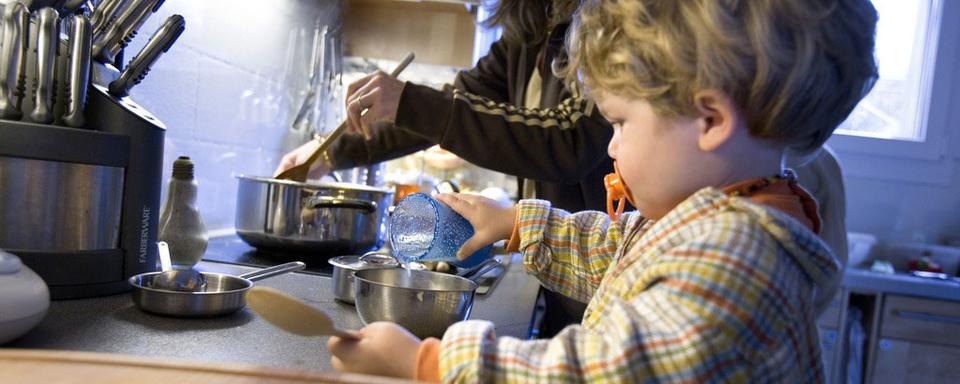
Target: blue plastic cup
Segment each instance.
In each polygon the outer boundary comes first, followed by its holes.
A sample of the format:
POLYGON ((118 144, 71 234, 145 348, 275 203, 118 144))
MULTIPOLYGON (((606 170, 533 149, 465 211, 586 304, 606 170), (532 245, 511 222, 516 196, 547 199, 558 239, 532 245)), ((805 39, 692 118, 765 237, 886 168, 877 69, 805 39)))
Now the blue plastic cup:
POLYGON ((390 218, 390 239, 393 253, 402 262, 445 261, 458 267, 469 268, 478 265, 489 257, 492 244, 480 249, 463 260, 458 260, 455 255, 461 247, 474 233, 474 228, 465 218, 446 205, 423 193, 415 193, 407 196, 398 202, 390 218))

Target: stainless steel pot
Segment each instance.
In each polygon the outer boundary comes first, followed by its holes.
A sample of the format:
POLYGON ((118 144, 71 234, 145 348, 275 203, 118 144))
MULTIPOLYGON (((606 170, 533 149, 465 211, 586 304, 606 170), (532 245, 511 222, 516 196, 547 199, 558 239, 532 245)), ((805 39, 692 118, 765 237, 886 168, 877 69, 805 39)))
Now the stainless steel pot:
POLYGON ((469 317, 478 284, 472 280, 478 278, 491 269, 500 266, 495 260, 491 259, 468 273, 469 278, 436 272, 422 270, 390 269, 371 269, 354 272, 354 285, 355 303, 358 314, 364 324, 380 321, 387 321, 399 324, 420 338, 431 337, 442 337, 447 328, 454 323, 465 320, 469 317))
POLYGON ((349 304, 354 304, 354 278, 353 273, 361 270, 391 268, 395 268, 399 267, 399 263, 391 256, 373 252, 359 256, 354 255, 333 257, 327 261, 333 266, 332 277, 332 283, 335 299, 342 301, 349 304))
POLYGON ((236 227, 238 235, 250 245, 261 248, 274 248, 288 251, 311 252, 320 251, 329 254, 352 254, 362 253, 383 244, 387 209, 392 202, 393 190, 348 183, 304 183, 260 177, 238 176, 236 227))
POLYGON ((253 286, 252 282, 305 268, 305 264, 298 261, 283 264, 251 272, 238 276, 207 272, 201 272, 206 280, 206 285, 199 292, 190 292, 153 288, 152 279, 163 272, 151 272, 133 276, 128 280, 133 289, 133 301, 141 309, 148 312, 162 315, 178 317, 211 317, 229 314, 241 309, 245 306, 245 293, 253 286))

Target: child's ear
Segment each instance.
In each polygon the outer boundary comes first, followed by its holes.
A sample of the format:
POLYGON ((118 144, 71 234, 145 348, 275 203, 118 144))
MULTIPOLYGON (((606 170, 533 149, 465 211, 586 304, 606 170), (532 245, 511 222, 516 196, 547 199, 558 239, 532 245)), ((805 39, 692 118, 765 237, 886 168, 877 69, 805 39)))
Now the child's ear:
POLYGON ((698 148, 703 151, 714 151, 732 138, 741 122, 738 108, 731 98, 724 92, 710 89, 698 92, 694 96, 694 104, 699 113, 697 124, 699 131, 698 148))

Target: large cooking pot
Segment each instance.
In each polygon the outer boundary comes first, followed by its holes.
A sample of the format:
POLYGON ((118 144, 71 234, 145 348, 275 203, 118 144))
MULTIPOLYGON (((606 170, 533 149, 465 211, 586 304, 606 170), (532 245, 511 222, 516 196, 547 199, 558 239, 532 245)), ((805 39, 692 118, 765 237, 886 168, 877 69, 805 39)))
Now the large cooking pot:
POLYGON ((299 182, 241 175, 238 179, 236 226, 239 237, 254 247, 300 252, 323 252, 330 255, 363 253, 383 244, 387 209, 392 202, 393 190, 357 184, 329 182, 299 182))

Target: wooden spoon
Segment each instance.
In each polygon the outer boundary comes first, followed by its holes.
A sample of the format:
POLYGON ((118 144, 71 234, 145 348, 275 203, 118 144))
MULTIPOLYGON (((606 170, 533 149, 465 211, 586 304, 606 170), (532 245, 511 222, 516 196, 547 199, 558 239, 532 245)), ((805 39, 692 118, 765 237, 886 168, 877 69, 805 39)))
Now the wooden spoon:
MULTIPOLYGON (((293 181, 302 182, 306 181, 311 166, 341 134, 345 132, 347 128, 347 121, 345 120, 329 135, 324 139, 310 157, 304 162, 288 169, 275 176, 275 179, 289 180, 293 181)), ((412 61, 415 56, 411 51, 397 66, 390 74, 391 77, 397 77, 412 61)))
POLYGON ((272 288, 255 286, 246 293, 246 304, 257 314, 272 324, 288 332, 303 336, 335 336, 349 339, 360 340, 359 336, 350 331, 345 331, 336 327, 330 317, 324 312, 299 299, 272 288))

